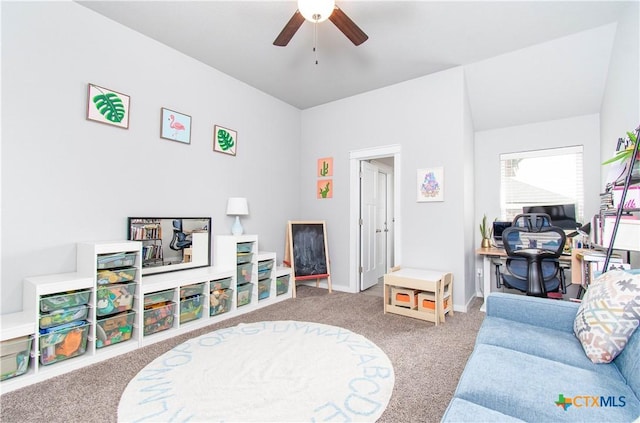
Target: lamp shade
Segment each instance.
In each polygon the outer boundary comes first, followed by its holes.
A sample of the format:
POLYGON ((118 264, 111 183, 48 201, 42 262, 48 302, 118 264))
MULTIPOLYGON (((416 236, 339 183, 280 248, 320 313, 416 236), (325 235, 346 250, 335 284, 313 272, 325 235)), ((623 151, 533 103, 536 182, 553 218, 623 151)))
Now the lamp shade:
POLYGON ((238 197, 230 197, 228 201, 226 213, 228 215, 234 216, 247 215, 249 214, 248 209, 248 204, 246 198, 238 197))
POLYGON ((322 22, 328 19, 335 7, 335 0, 298 0, 298 9, 304 18, 312 22, 322 22))

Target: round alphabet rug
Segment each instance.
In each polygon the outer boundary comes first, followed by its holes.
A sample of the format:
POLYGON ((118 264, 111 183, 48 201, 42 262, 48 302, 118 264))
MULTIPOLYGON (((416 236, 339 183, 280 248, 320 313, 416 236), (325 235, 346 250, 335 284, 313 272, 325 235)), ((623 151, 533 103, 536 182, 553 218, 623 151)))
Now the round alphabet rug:
POLYGON ((120 399, 117 418, 121 422, 165 422, 169 421, 224 422, 375 421, 385 409, 391 396, 395 378, 391 362, 382 350, 366 338, 343 328, 315 323, 291 321, 270 321, 246 324, 219 330, 197 337, 177 346, 152 361, 131 380, 120 399))

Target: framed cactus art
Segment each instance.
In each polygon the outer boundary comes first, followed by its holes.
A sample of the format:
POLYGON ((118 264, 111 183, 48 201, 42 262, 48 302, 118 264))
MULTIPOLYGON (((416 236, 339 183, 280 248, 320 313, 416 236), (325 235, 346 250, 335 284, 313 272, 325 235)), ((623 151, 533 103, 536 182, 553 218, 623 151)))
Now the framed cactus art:
POLYGON ((326 199, 333 198, 333 179, 321 179, 317 181, 316 194, 316 199, 326 199))
POLYGON ((235 156, 237 148, 237 132, 233 130, 216 125, 215 124, 214 129, 213 150, 218 152, 235 156))
POLYGON ((129 118, 130 96, 102 87, 90 83, 88 86, 87 111, 87 119, 127 129, 129 125, 129 118))
POLYGON ((333 176, 333 157, 326 157, 324 158, 318 159, 317 164, 317 177, 328 177, 333 176))

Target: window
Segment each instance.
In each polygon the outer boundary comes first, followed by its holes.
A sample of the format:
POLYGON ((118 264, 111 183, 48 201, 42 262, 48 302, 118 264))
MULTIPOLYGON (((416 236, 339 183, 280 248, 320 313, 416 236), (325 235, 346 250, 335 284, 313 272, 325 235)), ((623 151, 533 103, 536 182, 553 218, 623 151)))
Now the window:
POLYGON ((500 154, 501 178, 501 218, 510 221, 518 214, 522 213, 523 207, 545 205, 575 204, 577 222, 584 222, 583 153, 582 145, 562 148, 500 154))

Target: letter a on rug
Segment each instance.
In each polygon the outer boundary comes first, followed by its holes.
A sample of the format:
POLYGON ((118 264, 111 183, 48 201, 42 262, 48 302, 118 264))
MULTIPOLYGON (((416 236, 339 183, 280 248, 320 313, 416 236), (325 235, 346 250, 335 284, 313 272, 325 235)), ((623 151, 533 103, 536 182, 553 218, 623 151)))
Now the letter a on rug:
POLYGON ((374 421, 384 412, 392 393, 395 379, 392 363, 382 350, 366 338, 342 328, 315 323, 291 321, 271 321, 246 324, 219 330, 192 339, 163 354, 150 363, 131 380, 122 395, 118 410, 118 421, 123 422, 165 422, 170 421, 229 422, 374 421))

